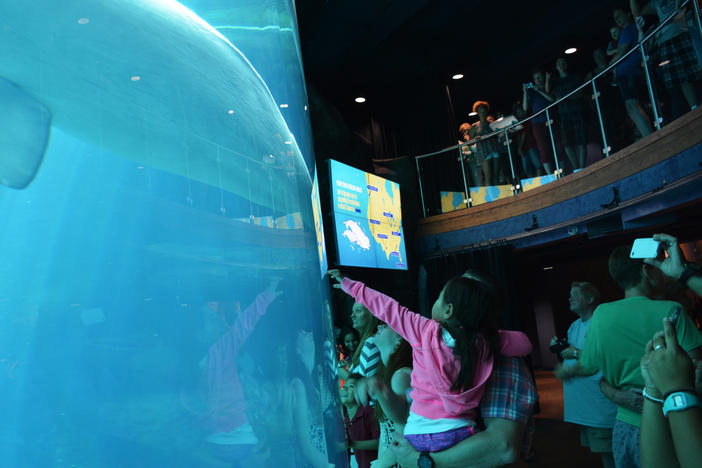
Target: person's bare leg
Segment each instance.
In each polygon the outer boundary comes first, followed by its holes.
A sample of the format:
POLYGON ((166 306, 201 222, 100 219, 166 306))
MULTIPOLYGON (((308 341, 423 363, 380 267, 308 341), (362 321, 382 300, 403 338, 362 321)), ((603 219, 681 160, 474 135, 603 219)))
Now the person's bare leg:
POLYGON ((601 454, 601 458, 604 468, 615 468, 615 465, 612 452, 604 452, 602 453, 601 454))
POLYGON ((570 146, 565 146, 565 151, 573 169, 578 169, 577 161, 575 153, 574 147, 570 146))
POLYGON ((483 185, 482 182, 482 174, 481 169, 479 164, 475 163, 471 163, 471 171, 472 181, 473 187, 479 187, 483 185))
POLYGON ((585 167, 586 161, 586 146, 584 145, 580 145, 576 147, 577 149, 577 154, 578 164, 577 168, 581 169, 585 167))
POLYGON ((492 172, 497 175, 496 179, 496 184, 502 183, 508 179, 506 176, 500 163, 500 157, 491 159, 492 168, 492 172))
POLYGON ((482 163, 482 167, 485 179, 485 185, 488 186, 494 185, 493 182, 492 178, 491 163, 488 159, 482 163))
POLYGON ((631 99, 624 102, 625 103, 628 115, 635 125, 641 136, 644 137, 650 134, 652 130, 651 131, 650 123, 646 115, 637 99, 631 99))
POLYGON ((696 89, 693 83, 686 82, 680 85, 681 90, 690 108, 695 108, 698 104, 698 98, 697 94, 696 89))

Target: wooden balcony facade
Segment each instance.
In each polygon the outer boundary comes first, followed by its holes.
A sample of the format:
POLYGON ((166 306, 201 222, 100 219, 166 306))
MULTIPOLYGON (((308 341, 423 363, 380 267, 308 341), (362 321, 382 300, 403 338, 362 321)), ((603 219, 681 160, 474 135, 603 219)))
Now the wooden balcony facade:
MULTIPOLYGON (((677 210, 684 208, 688 219, 690 213, 702 215, 702 108, 698 108, 630 146, 575 173, 543 186, 508 198, 453 212, 421 219, 418 224, 417 246, 420 257, 433 257, 448 251, 459 251, 502 243, 511 243, 517 249, 541 245, 575 236, 598 236, 604 233, 625 231, 670 224, 677 210)), ((698 224, 702 225, 702 216, 698 216, 698 224)))

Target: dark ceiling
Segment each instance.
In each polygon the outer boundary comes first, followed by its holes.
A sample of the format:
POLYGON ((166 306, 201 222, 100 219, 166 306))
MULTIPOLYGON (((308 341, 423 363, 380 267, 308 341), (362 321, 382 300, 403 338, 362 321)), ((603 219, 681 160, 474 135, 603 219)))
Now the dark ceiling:
MULTIPOLYGON (((494 111, 508 113, 513 100, 521 97, 521 82, 530 81, 530 71, 536 67, 553 68, 554 61, 568 47, 577 47, 580 51, 570 57, 572 69, 584 75, 591 67, 591 50, 607 46, 612 9, 623 2, 592 0, 587 2, 559 1, 411 0, 296 0, 303 57, 308 82, 339 110, 351 128, 357 127, 364 118, 363 106, 353 102, 354 96, 363 95, 368 98, 367 106, 373 103, 389 106, 394 102, 411 100, 431 89, 446 94, 445 87, 449 84, 457 122, 465 120, 473 101, 479 99, 491 100, 494 111), (464 73, 465 79, 456 82, 450 78, 455 73, 464 73)), ((440 117, 427 114, 427 120, 440 117)))

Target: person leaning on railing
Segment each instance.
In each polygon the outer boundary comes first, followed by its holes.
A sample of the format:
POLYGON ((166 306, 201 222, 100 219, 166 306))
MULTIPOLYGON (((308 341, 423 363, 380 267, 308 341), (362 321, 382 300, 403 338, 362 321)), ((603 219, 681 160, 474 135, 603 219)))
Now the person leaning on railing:
MULTIPOLYGON (((537 113, 547 107, 554 100, 550 92, 550 73, 544 73, 543 71, 537 70, 532 74, 533 82, 529 83, 524 83, 522 87, 523 91, 522 105, 525 112, 537 113)), ((542 114, 532 118, 532 133, 536 141, 542 165, 547 174, 553 173, 554 168, 553 163, 555 160, 546 124, 546 115, 542 114)), ((559 146, 557 142, 554 146, 559 146)))
MULTIPOLYGON (((467 165, 470 178, 470 185, 473 187, 477 187, 482 185, 481 178, 482 180, 481 163, 483 161, 479 161, 477 152, 472 151, 469 145, 465 145, 460 147, 461 156, 467 165)), ((470 134, 471 124, 466 122, 460 125, 459 130, 459 137, 458 144, 460 145, 471 140, 470 134)))
MULTIPOLYGON (((476 150, 481 163, 486 185, 496 185, 499 168, 499 160, 500 156, 497 137, 493 137, 476 143, 476 150)), ((474 124, 470 130, 470 136, 472 140, 488 134, 492 132, 488 118, 489 117, 490 107, 488 101, 476 101, 473 105, 473 112, 477 113, 479 117, 479 121, 474 124)))
MULTIPOLYGON (((636 127, 641 137, 644 137, 651 133, 650 123, 639 101, 641 93, 641 75, 640 56, 632 53, 615 67, 616 81, 630 118, 636 127)), ((632 20, 631 15, 625 10, 619 8, 614 10, 613 17, 615 22, 621 29, 617 51, 611 60, 610 64, 614 63, 622 57, 638 43, 638 31, 632 20)))
POLYGON ((676 15, 657 33, 657 39, 659 43, 660 67, 663 74, 665 86, 669 90, 676 87, 680 89, 691 109, 695 109, 699 103, 696 88, 696 81, 702 80, 702 67, 696 57, 683 11, 678 11, 683 1, 679 0, 655 0, 648 2, 642 2, 638 0, 630 0, 631 13, 635 16, 650 15, 657 14, 661 23, 674 14, 676 15))
MULTIPOLYGON (((516 146, 517 154, 521 157, 522 169, 526 177, 531 178, 542 174, 540 158, 536 142, 533 135, 531 126, 532 124, 531 120, 527 120, 520 126, 516 127, 512 137, 516 139, 516 146)), ((527 115, 522 106, 522 102, 518 101, 513 104, 513 114, 519 120, 525 119, 527 115)))
MULTIPOLYGON (((583 118, 584 110, 584 104, 581 92, 576 94, 558 103, 559 128, 562 142, 573 169, 580 169, 585 166, 586 150, 586 137, 585 122, 583 118)), ((557 99, 563 98, 581 85, 582 79, 569 71, 566 58, 560 57, 556 62, 557 77, 552 88, 552 94, 557 99)))

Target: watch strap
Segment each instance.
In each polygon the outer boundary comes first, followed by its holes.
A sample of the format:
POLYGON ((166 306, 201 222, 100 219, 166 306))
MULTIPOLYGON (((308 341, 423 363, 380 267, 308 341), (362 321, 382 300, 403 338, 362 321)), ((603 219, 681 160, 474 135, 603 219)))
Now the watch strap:
POLYGON ((662 408, 664 416, 668 416, 671 411, 682 411, 695 406, 701 406, 698 397, 693 393, 685 391, 686 392, 676 392, 672 393, 666 397, 662 408))
POLYGON ((644 387, 642 391, 642 396, 646 399, 659 404, 663 404, 664 403, 664 399, 657 398, 652 396, 646 391, 646 387, 644 387))
POLYGON ((691 263, 686 263, 680 276, 677 281, 682 286, 686 286, 690 278, 698 274, 702 268, 699 264, 691 263))

